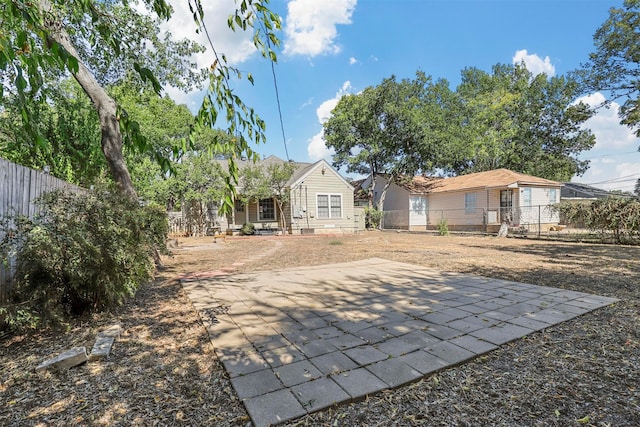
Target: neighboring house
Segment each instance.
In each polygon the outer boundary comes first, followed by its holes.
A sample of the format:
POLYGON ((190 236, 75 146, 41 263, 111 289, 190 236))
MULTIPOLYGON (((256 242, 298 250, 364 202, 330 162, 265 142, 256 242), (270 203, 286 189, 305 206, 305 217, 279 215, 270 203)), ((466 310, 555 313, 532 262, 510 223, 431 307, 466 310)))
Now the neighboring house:
MULTIPOLYGON (((399 179, 397 183, 392 183, 387 192, 384 207, 384 227, 414 230, 436 229, 440 220, 445 220, 450 230, 480 230, 490 232, 496 232, 502 223, 506 223, 513 227, 523 227, 529 230, 547 229, 558 224, 558 216, 549 206, 559 202, 562 183, 519 173, 504 169, 499 169, 448 178, 425 177, 419 176, 408 179, 399 179)), ((373 197, 377 200, 387 179, 383 175, 377 177, 373 197)))
POLYGON ((569 182, 565 182, 562 188, 560 197, 561 201, 581 202, 585 201, 589 202, 598 199, 610 197, 612 194, 605 190, 584 184, 569 182))
MULTIPOLYGON (((358 219, 354 212, 353 186, 324 160, 313 163, 294 163, 297 167, 285 186, 289 194, 289 202, 284 204, 283 209, 287 229, 284 233, 353 233, 358 227, 358 219)), ((275 230, 280 228, 281 220, 277 199, 273 197, 246 204, 236 199, 233 215, 227 218, 227 229, 237 230, 245 223, 253 223, 258 230, 275 230)), ((270 156, 255 164, 266 168, 271 164, 285 161, 275 156, 270 156)), ((240 169, 254 163, 241 160, 238 165, 240 169)), ((236 191, 242 194, 242 181, 236 191)))

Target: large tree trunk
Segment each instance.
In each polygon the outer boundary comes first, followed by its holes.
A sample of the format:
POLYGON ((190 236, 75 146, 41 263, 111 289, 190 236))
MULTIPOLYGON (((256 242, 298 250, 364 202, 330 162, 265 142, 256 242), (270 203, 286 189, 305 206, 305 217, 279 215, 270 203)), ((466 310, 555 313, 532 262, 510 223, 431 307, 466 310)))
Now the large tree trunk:
MULTIPOLYGON (((382 212, 384 212, 384 205, 386 197, 387 192, 394 179, 394 175, 387 175, 386 180, 385 186, 383 187, 378 204, 378 210, 382 212)), ((379 225, 379 229, 383 229, 383 221, 381 220, 379 225)))
POLYGON ((78 71, 73 76, 93 103, 99 115, 101 130, 101 146, 112 177, 118 185, 125 196, 137 201, 137 195, 123 155, 123 140, 119 125, 116 102, 108 94, 86 67, 79 59, 78 54, 57 12, 48 0, 40 0, 40 7, 43 12, 45 29, 49 32, 49 37, 59 44, 78 60, 78 71))

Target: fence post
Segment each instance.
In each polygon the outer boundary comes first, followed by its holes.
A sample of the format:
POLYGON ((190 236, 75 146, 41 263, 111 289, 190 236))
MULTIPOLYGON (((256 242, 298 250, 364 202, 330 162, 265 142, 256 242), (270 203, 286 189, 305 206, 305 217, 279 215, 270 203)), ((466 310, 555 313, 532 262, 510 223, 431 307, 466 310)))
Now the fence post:
POLYGON ((542 237, 541 236, 541 205, 538 205, 538 238, 542 237))

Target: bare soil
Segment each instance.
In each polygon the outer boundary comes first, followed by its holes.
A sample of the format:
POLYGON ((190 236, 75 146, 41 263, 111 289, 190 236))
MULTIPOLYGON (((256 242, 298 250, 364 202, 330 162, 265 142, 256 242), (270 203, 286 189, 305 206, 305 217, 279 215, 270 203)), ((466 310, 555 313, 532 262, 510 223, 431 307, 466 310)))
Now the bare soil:
POLYGON ((619 298, 620 302, 518 340, 472 361, 435 374, 410 385, 371 396, 362 401, 335 407, 289 422, 288 426, 549 426, 640 426, 640 247, 559 242, 519 238, 502 239, 478 236, 441 236, 390 232, 368 232, 351 236, 301 236, 230 238, 213 243, 213 238, 181 239, 155 282, 142 286, 136 298, 116 310, 74 320, 65 330, 49 330, 27 335, 3 337, 0 343, 0 426, 109 425, 188 425, 243 426, 252 424, 242 404, 236 397, 197 314, 178 282, 181 275, 214 270, 243 262, 237 269, 243 272, 346 261, 377 257, 447 270, 575 290, 619 298), (90 349, 99 329, 118 322, 124 330, 107 361, 89 363, 63 372, 36 374, 33 369, 42 361, 72 347, 82 345, 90 349))

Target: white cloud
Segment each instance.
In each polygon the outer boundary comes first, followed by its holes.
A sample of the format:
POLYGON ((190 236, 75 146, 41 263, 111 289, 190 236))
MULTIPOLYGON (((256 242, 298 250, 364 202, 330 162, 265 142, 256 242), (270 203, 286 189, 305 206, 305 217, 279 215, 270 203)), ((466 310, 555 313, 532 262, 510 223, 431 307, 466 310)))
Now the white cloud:
POLYGON ((324 132, 322 131, 315 135, 309 140, 308 149, 307 148, 309 158, 313 161, 316 161, 321 159, 330 157, 334 152, 330 149, 326 147, 324 139, 324 132))
POLYGON ((335 43, 338 36, 336 25, 341 24, 350 24, 352 15, 358 0, 291 0, 288 4, 288 13, 285 22, 285 31, 286 37, 284 45, 284 53, 292 55, 304 55, 313 56, 340 52, 340 47, 335 43))
MULTIPOLYGON (((612 101, 610 108, 600 108, 595 115, 582 126, 591 130, 596 135, 596 144, 591 152, 585 153, 582 157, 590 159, 590 166, 587 172, 581 177, 574 177, 573 181, 589 184, 609 190, 616 190, 633 191, 636 179, 640 177, 640 154, 637 150, 640 145, 640 141, 629 128, 619 123, 618 113, 620 105, 612 101)), ((606 99, 600 92, 579 98, 576 102, 581 101, 593 107, 601 105, 606 99)))
MULTIPOLYGON (((350 82, 346 81, 338 91, 334 97, 323 102, 319 106, 316 111, 319 123, 322 125, 330 118, 332 109, 334 109, 341 97, 349 92, 351 88, 350 82)), ((334 152, 333 150, 326 147, 324 137, 324 132, 322 129, 320 132, 309 139, 308 152, 309 157, 314 161, 331 156, 334 152)))
MULTIPOLYGON (((600 108, 594 116, 584 123, 583 127, 592 130, 596 137, 596 142, 595 149, 626 149, 630 150, 638 147, 640 143, 640 139, 635 136, 631 129, 619 123, 620 119, 618 116, 620 106, 617 102, 612 102, 609 108, 600 108)), ((590 106, 595 107, 601 105, 606 99, 601 93, 597 93, 579 98, 576 102, 581 101, 590 106)))
MULTIPOLYGON (((203 1, 202 5, 204 10, 204 18, 210 37, 217 52, 226 56, 230 64, 239 64, 258 52, 252 42, 252 31, 233 31, 228 28, 227 21, 228 17, 234 13, 236 5, 234 1, 203 1)), ((189 8, 189 2, 182 0, 169 0, 174 11, 170 20, 162 25, 162 29, 170 31, 177 40, 185 38, 196 41, 206 47, 207 51, 197 56, 196 61, 200 67, 208 67, 214 62, 214 54, 204 32, 196 33, 196 26, 189 8)))
POLYGON ((620 190, 633 192, 635 186, 636 180, 640 178, 640 154, 632 157, 639 159, 635 162, 629 161, 621 162, 614 160, 616 158, 595 159, 591 161, 590 168, 582 177, 572 179, 573 182, 578 182, 592 185, 598 188, 602 188, 608 190, 620 190))
POLYGON ((350 57, 349 60, 349 64, 352 65, 353 65, 359 62, 355 57, 350 57))
POLYGON ((516 51, 516 52, 512 60, 513 64, 517 64, 524 63, 528 70, 535 75, 541 74, 543 73, 550 77, 555 76, 555 69, 548 55, 543 59, 536 54, 529 55, 526 49, 516 51))

